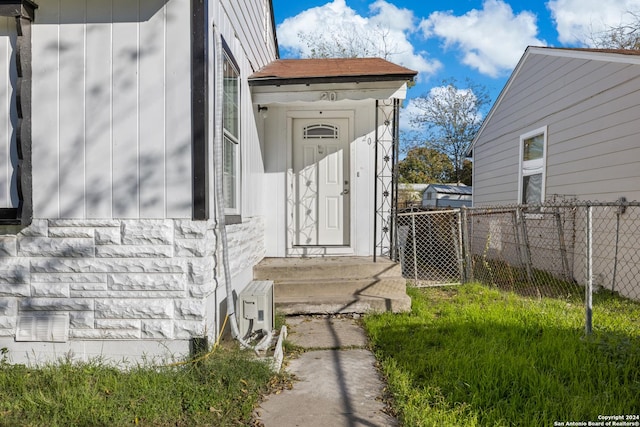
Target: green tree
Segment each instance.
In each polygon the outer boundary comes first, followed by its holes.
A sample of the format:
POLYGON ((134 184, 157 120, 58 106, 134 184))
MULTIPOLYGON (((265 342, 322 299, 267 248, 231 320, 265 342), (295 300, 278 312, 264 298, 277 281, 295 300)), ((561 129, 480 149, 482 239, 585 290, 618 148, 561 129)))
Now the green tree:
POLYGON ((434 149, 426 147, 416 147, 408 151, 406 157, 402 160, 398 162, 399 182, 406 183, 436 183, 447 182, 454 173, 454 168, 448 156, 434 149))
POLYGON ((467 149, 481 126, 484 108, 489 104, 490 98, 486 88, 466 80, 464 88, 460 87, 455 79, 445 80, 441 86, 433 88, 429 93, 413 99, 413 105, 416 111, 411 116, 411 122, 415 125, 421 127, 425 133, 423 137, 427 141, 426 146, 446 154, 452 162, 454 170, 454 178, 450 181, 463 182, 463 172, 467 149))
POLYGON ((455 183, 459 182, 468 186, 472 186, 472 165, 473 165, 471 161, 466 158, 463 162, 463 166, 461 172, 461 178, 458 182, 453 169, 450 177, 449 175, 447 182, 455 183))

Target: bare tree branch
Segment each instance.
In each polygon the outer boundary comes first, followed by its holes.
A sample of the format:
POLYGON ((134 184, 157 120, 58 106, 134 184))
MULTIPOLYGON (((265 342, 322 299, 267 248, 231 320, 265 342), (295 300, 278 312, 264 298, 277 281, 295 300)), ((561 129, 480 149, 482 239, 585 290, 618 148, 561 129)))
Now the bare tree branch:
POLYGON ((308 58, 344 58, 367 57, 379 57, 389 60, 391 56, 398 54, 398 46, 392 39, 390 29, 379 25, 373 27, 361 28, 352 23, 344 23, 329 29, 325 28, 321 31, 298 33, 298 37, 309 49, 308 58))
POLYGON ((596 48, 611 49, 623 49, 636 50, 640 49, 640 12, 633 12, 629 11, 625 13, 631 16, 631 21, 627 24, 620 24, 616 26, 610 26, 605 30, 597 32, 592 30, 588 38, 589 44, 596 48))
POLYGON ((442 86, 432 89, 430 93, 413 99, 413 103, 418 112, 411 115, 411 122, 425 130, 426 136, 426 146, 437 150, 448 155, 453 164, 457 181, 461 182, 466 150, 480 128, 482 121, 482 109, 489 103, 490 99, 487 89, 483 86, 477 85, 467 80, 465 88, 459 88, 455 79, 444 81, 442 86))

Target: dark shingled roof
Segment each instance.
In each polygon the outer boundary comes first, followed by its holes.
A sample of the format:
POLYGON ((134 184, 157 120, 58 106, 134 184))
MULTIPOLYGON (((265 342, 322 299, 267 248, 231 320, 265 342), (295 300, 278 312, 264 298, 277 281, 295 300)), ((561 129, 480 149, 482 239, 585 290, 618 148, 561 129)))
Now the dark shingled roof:
POLYGON ((417 72, 390 62, 380 58, 324 58, 322 59, 281 59, 273 61, 249 77, 249 84, 254 86, 265 85, 280 85, 318 83, 333 83, 366 82, 401 80, 411 80, 416 76, 417 72))

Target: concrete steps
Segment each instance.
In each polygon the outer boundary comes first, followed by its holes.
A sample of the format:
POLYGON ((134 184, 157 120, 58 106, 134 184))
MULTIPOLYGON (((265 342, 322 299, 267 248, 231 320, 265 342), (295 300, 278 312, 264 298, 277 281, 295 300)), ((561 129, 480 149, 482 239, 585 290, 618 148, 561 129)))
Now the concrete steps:
POLYGON ((274 280, 274 289, 275 305, 279 312, 286 314, 312 314, 380 312, 387 311, 400 312, 410 310, 411 301, 406 292, 406 280, 402 278, 400 266, 386 259, 379 259, 374 263, 372 258, 356 257, 333 257, 329 258, 266 258, 254 268, 254 280, 274 280))

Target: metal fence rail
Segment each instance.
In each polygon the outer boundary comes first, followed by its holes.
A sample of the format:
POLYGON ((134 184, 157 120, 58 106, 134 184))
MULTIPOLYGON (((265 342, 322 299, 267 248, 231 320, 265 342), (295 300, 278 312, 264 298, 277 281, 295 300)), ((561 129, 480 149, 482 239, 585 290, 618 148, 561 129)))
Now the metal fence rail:
POLYGON ((619 201, 614 203, 583 202, 559 203, 530 207, 520 205, 476 208, 464 208, 460 210, 404 213, 398 215, 399 254, 404 276, 417 286, 429 286, 476 281, 531 297, 549 297, 578 298, 586 304, 587 330, 591 329, 591 292, 605 290, 633 300, 640 300, 640 202, 619 201))

